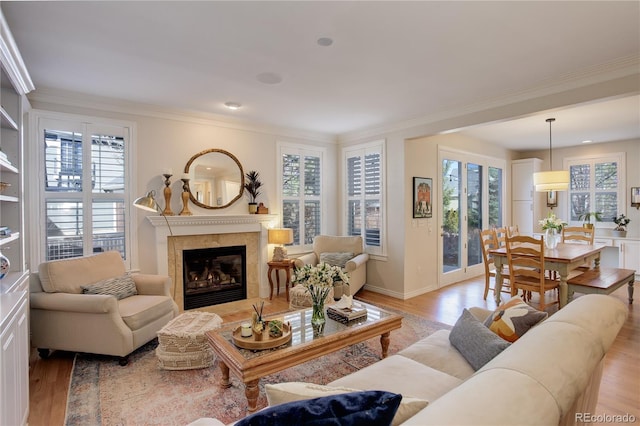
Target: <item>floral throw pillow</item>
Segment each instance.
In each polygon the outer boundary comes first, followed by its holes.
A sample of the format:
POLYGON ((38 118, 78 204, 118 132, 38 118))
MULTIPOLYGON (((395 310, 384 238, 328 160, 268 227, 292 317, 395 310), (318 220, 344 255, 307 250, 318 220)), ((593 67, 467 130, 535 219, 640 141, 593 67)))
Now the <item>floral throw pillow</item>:
POLYGON ((519 296, 515 296, 500 306, 485 320, 484 325, 501 337, 509 342, 513 342, 524 335, 531 328, 548 317, 548 313, 543 311, 539 311, 528 305, 519 296))

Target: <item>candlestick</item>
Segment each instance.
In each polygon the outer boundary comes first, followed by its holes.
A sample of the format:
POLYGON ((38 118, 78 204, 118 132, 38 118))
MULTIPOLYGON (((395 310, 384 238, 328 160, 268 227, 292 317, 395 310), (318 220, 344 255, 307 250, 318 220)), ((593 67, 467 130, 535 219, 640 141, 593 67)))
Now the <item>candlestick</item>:
MULTIPOLYGON (((163 175, 165 179, 164 184, 165 184, 164 193, 165 204, 165 208, 162 213, 166 216, 170 215, 174 215, 170 205, 171 201, 172 189, 171 191, 170 184, 171 184, 170 177, 173 175, 170 173, 164 173, 163 175)), ((170 172, 170 169, 166 170, 170 172)))
POLYGON ((189 178, 182 177, 184 178, 181 179, 183 183, 183 192, 181 196, 182 197, 183 205, 182 211, 178 214, 181 215, 191 215, 193 214, 189 211, 188 204, 190 194, 188 182, 189 182, 189 178))

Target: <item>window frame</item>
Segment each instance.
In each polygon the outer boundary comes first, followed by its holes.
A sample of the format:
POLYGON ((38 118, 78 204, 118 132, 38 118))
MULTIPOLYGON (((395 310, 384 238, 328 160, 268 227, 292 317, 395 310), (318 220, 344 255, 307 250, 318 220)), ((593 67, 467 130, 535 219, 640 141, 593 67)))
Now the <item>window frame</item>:
MULTIPOLYGON (((379 139, 372 141, 342 147, 342 160, 343 222, 342 231, 344 235, 350 235, 349 230, 349 201, 359 198, 363 206, 368 201, 375 200, 379 200, 380 206, 380 246, 372 246, 367 244, 365 232, 366 226, 361 229, 361 235, 363 239, 364 252, 372 256, 382 258, 387 257, 386 190, 386 139, 379 139), (365 163, 365 155, 376 152, 380 154, 380 193, 378 197, 367 195, 363 189, 361 196, 355 197, 349 196, 348 185, 348 159, 357 156, 361 157, 363 166, 365 163)), ((366 219, 366 208, 361 208, 361 219, 363 223, 366 219)), ((361 187, 364 189, 364 181, 361 187)))
MULTIPOLYGON (((563 158, 563 166, 564 170, 570 170, 571 166, 586 164, 590 164, 590 205, 595 206, 595 195, 596 191, 595 184, 595 163, 617 162, 618 166, 617 171, 618 175, 617 196, 617 214, 626 213, 625 207, 626 205, 626 152, 616 152, 608 154, 596 154, 584 156, 570 157, 563 158)), ((580 226, 584 221, 571 221, 571 187, 568 188, 567 193, 565 212, 567 220, 571 226, 580 226)), ((615 229, 615 224, 612 217, 603 217, 598 227, 604 229, 615 229)))
MULTIPOLYGON (((29 145, 26 150, 26 166, 31 172, 25 182, 28 189, 29 208, 27 212, 30 226, 30 243, 28 248, 32 265, 38 265, 46 260, 47 243, 46 206, 48 201, 71 199, 83 203, 83 251, 86 255, 92 246, 93 237, 92 206, 94 201, 124 200, 124 221, 125 267, 129 270, 137 269, 138 261, 137 226, 134 226, 134 216, 132 203, 135 198, 136 178, 133 167, 136 160, 136 124, 132 122, 80 115, 37 110, 32 110, 28 113, 29 119, 29 145), (83 164, 91 164, 91 149, 84 149, 85 143, 91 144, 91 135, 100 134, 124 137, 124 157, 125 161, 124 176, 125 187, 123 192, 115 193, 94 193, 91 186, 83 185, 82 192, 54 192, 45 190, 44 143, 44 129, 68 130, 82 133, 83 143, 83 164)), ((83 182, 91 182, 91 167, 83 167, 83 182)))
MULTIPOLYGON (((277 142, 277 150, 278 205, 281 212, 279 226, 283 226, 282 222, 283 218, 283 204, 285 199, 291 199, 291 196, 285 196, 283 192, 284 177, 283 174, 283 155, 290 155, 311 156, 319 157, 320 161, 320 196, 306 196, 304 193, 304 173, 301 173, 301 178, 300 183, 301 193, 297 198, 301 204, 300 214, 304 216, 304 207, 305 201, 319 201, 320 205, 319 209, 320 217, 320 230, 319 234, 323 234, 327 228, 327 216, 326 212, 327 196, 325 192, 326 184, 326 148, 314 146, 283 142, 277 142)), ((294 254, 304 253, 312 251, 312 243, 308 244, 287 244, 288 252, 294 254)), ((298 229, 301 242, 305 239, 304 221, 300 220, 298 229)))

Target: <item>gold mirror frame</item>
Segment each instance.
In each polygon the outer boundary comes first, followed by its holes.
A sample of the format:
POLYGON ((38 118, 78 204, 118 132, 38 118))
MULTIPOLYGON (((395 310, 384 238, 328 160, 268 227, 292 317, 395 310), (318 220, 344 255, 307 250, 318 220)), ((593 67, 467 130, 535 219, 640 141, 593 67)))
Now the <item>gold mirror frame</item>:
POLYGON ((213 148, 202 151, 192 156, 186 165, 184 171, 185 174, 189 175, 189 197, 191 202, 200 207, 208 209, 219 209, 229 207, 243 195, 244 189, 244 173, 242 165, 234 155, 225 150, 213 148), (213 205, 213 199, 211 204, 207 204, 197 199, 192 190, 192 185, 194 185, 198 182, 196 174, 196 169, 198 163, 193 164, 197 160, 210 154, 220 154, 229 157, 237 165, 239 173, 239 193, 225 203, 223 199, 221 204, 213 205), (192 172, 189 171, 193 166, 192 172))

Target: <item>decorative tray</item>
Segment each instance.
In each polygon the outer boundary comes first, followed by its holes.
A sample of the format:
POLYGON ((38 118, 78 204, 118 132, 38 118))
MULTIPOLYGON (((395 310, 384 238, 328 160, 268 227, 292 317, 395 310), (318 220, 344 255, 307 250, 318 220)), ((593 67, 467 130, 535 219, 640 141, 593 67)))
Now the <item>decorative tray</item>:
POLYGON ((264 330, 262 336, 262 340, 256 340, 254 335, 247 337, 241 337, 241 327, 234 328, 232 335, 235 345, 244 349, 257 350, 269 349, 288 343, 291 339, 292 336, 290 323, 283 324, 283 334, 279 337, 270 337, 268 330, 264 330))

